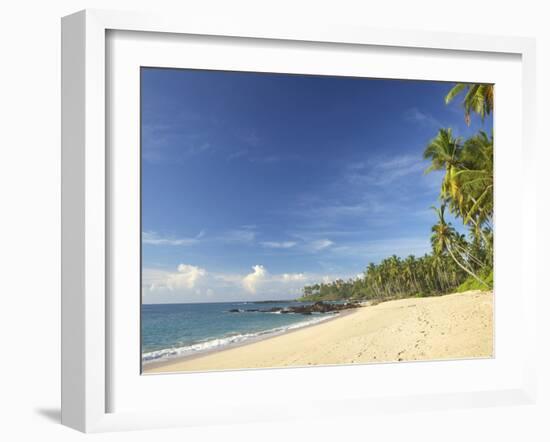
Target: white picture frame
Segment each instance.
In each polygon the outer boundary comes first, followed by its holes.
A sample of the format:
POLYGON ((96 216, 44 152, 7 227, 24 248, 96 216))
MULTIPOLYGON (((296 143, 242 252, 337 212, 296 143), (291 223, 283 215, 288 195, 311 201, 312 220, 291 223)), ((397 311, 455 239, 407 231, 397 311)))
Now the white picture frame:
MULTIPOLYGON (((407 31, 396 32, 310 24, 302 27, 280 24, 200 21, 192 17, 180 18, 108 11, 87 10, 63 18, 62 25, 62 359, 62 423, 84 432, 194 425, 207 425, 213 422, 249 422, 290 418, 299 414, 298 410, 275 403, 270 407, 253 403, 254 391, 231 404, 238 413, 218 411, 207 412, 208 407, 182 408, 118 410, 111 405, 113 357, 110 342, 110 329, 117 318, 112 314, 109 292, 112 288, 109 245, 117 231, 108 222, 115 200, 110 193, 107 121, 110 117, 108 102, 109 86, 106 76, 109 52, 106 38, 108 32, 153 32, 157 35, 202 36, 264 40, 289 44, 336 44, 340 47, 364 47, 415 49, 445 52, 465 52, 475 54, 506 54, 520 57, 521 71, 521 155, 523 187, 520 192, 522 203, 520 248, 522 269, 520 315, 517 322, 526 336, 534 336, 537 299, 533 262, 536 256, 536 206, 535 193, 525 191, 535 188, 533 171, 535 159, 534 117, 535 97, 535 47, 532 39, 407 31)), ((519 358, 521 376, 502 387, 485 389, 479 385, 452 394, 436 388, 426 394, 398 393, 339 397, 337 392, 326 398, 313 398, 308 412, 299 411, 308 417, 326 417, 338 414, 360 414, 383 410, 389 412, 411 409, 457 408, 509 404, 533 403, 536 392, 534 351, 528 344, 519 358)), ((293 377, 303 376, 304 369, 279 370, 287 383, 293 377)), ((215 373, 217 386, 227 383, 224 373, 215 373)), ((430 366, 416 364, 414 370, 431 370, 430 366)), ((377 366, 377 370, 396 370, 391 365, 377 366)), ((242 372, 243 376, 256 376, 258 372, 242 372)), ((166 376, 162 382, 166 386, 173 382, 166 376)), ((324 375, 333 376, 335 372, 323 371, 324 375)), ((498 264, 495 283, 498 288, 498 264)), ((362 367, 353 367, 356 374, 362 367)))

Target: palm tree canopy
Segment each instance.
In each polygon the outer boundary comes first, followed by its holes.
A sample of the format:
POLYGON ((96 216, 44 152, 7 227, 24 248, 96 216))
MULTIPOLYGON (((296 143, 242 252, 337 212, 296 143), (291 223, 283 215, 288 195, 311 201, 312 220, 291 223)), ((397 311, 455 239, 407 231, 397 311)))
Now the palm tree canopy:
POLYGON ((491 220, 493 215, 493 136, 489 137, 485 132, 481 131, 476 135, 467 140, 462 151, 462 156, 463 170, 458 172, 458 179, 460 183, 461 191, 464 196, 460 209, 460 214, 463 218, 465 223, 473 223, 480 227, 483 223, 491 220))
POLYGON ((445 98, 446 105, 448 104, 456 98, 461 93, 466 89, 466 93, 463 100, 463 105, 465 113, 465 119, 467 124, 469 125, 471 121, 471 113, 472 111, 480 115, 482 120, 493 111, 494 95, 494 85, 490 84, 462 83, 457 83, 448 93, 445 98))
POLYGON ((462 197, 460 190, 458 179, 458 172, 461 165, 462 141, 460 137, 454 138, 450 128, 448 129, 440 129, 437 136, 428 145, 424 152, 424 159, 431 159, 431 165, 426 169, 425 174, 435 170, 445 170, 445 174, 442 182, 440 198, 445 199, 450 197, 457 201, 461 201, 462 197))
POLYGON ((431 159, 432 163, 425 173, 435 170, 442 170, 449 166, 453 166, 458 164, 462 147, 460 137, 454 138, 451 129, 440 129, 436 137, 429 143, 424 152, 424 159, 431 159))
POLYGON ((431 241, 432 247, 436 255, 442 254, 446 251, 448 243, 455 234, 456 232, 454 228, 449 224, 446 221, 444 216, 446 207, 446 203, 445 202, 439 207, 432 206, 432 209, 436 212, 438 219, 438 223, 432 227, 432 232, 431 241))

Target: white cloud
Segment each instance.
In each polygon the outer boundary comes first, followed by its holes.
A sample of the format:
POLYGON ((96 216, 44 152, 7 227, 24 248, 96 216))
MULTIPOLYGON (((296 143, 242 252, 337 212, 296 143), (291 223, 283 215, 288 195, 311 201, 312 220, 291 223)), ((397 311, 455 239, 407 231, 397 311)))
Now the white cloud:
POLYGON ((270 273, 266 267, 260 264, 253 266, 251 272, 247 273, 212 272, 200 267, 189 264, 180 264, 175 271, 168 271, 163 269, 145 268, 143 272, 143 298, 145 303, 198 302, 243 301, 251 301, 271 299, 291 299, 300 296, 305 285, 317 283, 322 281, 327 282, 339 279, 347 279, 350 275, 333 275, 297 272, 291 273, 270 273))
POLYGON ((305 274, 301 273, 286 273, 281 276, 283 282, 300 281, 304 281, 307 279, 305 274))
POLYGON ((143 125, 142 148, 143 160, 155 163, 162 163, 174 158, 168 153, 176 148, 181 155, 190 157, 210 152, 214 148, 208 140, 209 136, 208 131, 198 131, 184 130, 186 125, 194 125, 199 120, 207 124, 212 124, 214 123, 198 114, 189 112, 181 113, 172 117, 172 118, 161 123, 151 123, 143 125))
POLYGON ((357 242, 350 245, 346 245, 335 247, 331 250, 337 255, 354 256, 364 258, 375 259, 389 256, 393 254, 403 257, 412 254, 419 256, 430 251, 431 249, 429 238, 419 237, 401 237, 403 238, 383 239, 357 242))
POLYGON ((252 267, 253 271, 244 277, 242 281, 243 287, 250 293, 256 293, 259 284, 266 278, 267 272, 265 268, 261 265, 256 265, 252 267))
MULTIPOLYGON (((330 185, 330 192, 328 197, 323 198, 307 192, 298 196, 295 203, 291 208, 292 215, 302 218, 301 229, 306 228, 317 231, 317 238, 323 238, 323 231, 329 231, 342 224, 335 222, 343 220, 346 225, 350 220, 361 220, 361 224, 366 227, 379 226, 394 222, 419 202, 419 192, 424 192, 422 196, 432 195, 437 198, 437 187, 441 182, 433 174, 423 174, 430 163, 422 158, 421 153, 392 154, 385 151, 382 155, 351 158, 343 164, 340 173, 330 185)), ((309 251, 316 251, 311 246, 309 251)))
POLYGON ((352 184, 356 184, 374 186, 385 186, 398 180, 413 174, 418 175, 419 178, 422 177, 423 172, 428 165, 421 155, 408 155, 406 154, 372 160, 362 163, 349 163, 348 170, 347 181, 352 184))
POLYGON ((231 230, 227 232, 223 235, 221 239, 227 242, 234 242, 249 243, 254 241, 256 237, 256 233, 253 228, 248 228, 248 226, 243 226, 242 228, 238 229, 231 230))
POLYGON ((319 206, 309 209, 307 213, 311 215, 330 219, 344 216, 348 217, 365 216, 365 214, 371 214, 380 212, 382 206, 377 201, 365 199, 354 204, 342 204, 338 203, 330 205, 319 206))
POLYGON ((157 272, 156 280, 151 283, 150 288, 152 291, 165 288, 171 291, 182 289, 193 289, 201 278, 204 278, 207 274, 206 270, 197 266, 186 264, 179 264, 176 272, 157 272))
POLYGON ((146 231, 142 233, 142 240, 143 244, 154 245, 187 246, 197 244, 202 237, 204 237, 204 231, 201 231, 196 237, 186 238, 180 238, 164 237, 155 232, 151 231, 146 231))
POLYGON ((285 241, 281 242, 269 241, 264 241, 266 242, 261 242, 261 245, 268 248, 279 249, 286 249, 294 247, 297 243, 293 241, 285 241))
POLYGON ((420 111, 418 108, 412 108, 407 110, 404 114, 405 120, 411 122, 421 124, 425 126, 438 128, 445 127, 442 123, 430 114, 425 112, 420 111))
POLYGON ((315 251, 320 251, 325 249, 333 245, 335 243, 334 242, 328 239, 320 239, 318 240, 312 241, 310 244, 311 248, 315 251))

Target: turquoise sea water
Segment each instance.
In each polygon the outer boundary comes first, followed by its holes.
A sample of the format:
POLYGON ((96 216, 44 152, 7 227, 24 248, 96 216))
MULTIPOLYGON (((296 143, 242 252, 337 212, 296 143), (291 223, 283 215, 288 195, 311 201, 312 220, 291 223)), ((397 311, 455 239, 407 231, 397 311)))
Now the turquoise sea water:
POLYGON ((329 319, 333 314, 316 314, 310 315, 257 312, 243 312, 247 309, 269 309, 273 307, 283 307, 304 304, 292 301, 284 302, 257 303, 249 302, 178 304, 146 304, 141 306, 142 361, 147 362, 195 354, 206 351, 221 349, 229 345, 234 345, 280 333, 329 319), (233 309, 244 310, 238 314, 229 311, 233 309))

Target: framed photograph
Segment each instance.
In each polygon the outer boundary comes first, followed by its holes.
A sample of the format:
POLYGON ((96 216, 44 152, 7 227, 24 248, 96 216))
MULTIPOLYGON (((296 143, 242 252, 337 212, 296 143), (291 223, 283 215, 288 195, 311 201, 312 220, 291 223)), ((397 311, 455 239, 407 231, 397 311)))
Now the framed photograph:
POLYGON ((372 412, 532 403, 536 390, 533 353, 536 305, 535 264, 536 258, 534 160, 534 41, 518 38, 359 29, 332 26, 295 28, 257 23, 223 23, 102 11, 85 11, 63 18, 62 310, 62 422, 85 432, 364 414, 372 412))

